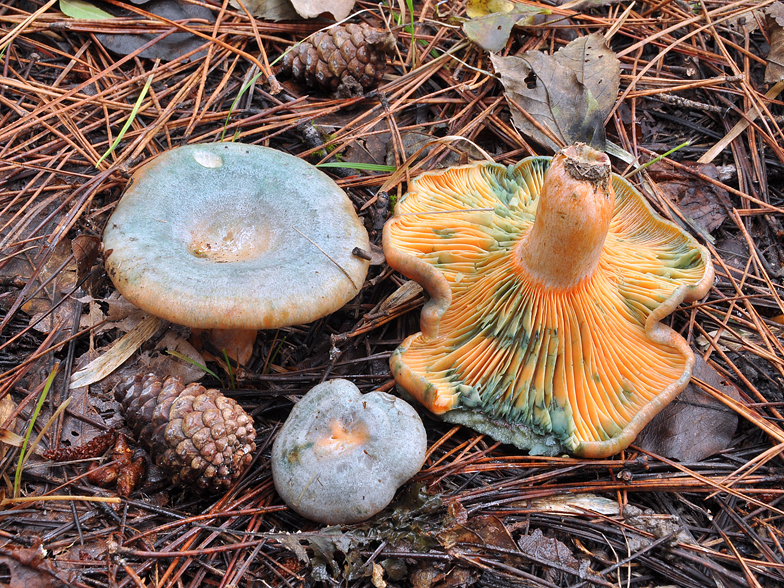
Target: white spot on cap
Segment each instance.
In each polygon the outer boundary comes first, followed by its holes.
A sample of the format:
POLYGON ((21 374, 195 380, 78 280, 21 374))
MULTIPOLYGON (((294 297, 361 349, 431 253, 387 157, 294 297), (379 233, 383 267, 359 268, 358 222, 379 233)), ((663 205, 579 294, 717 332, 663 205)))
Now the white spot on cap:
POLYGON ((222 166, 223 162, 222 158, 217 154, 207 151, 197 150, 193 152, 193 156, 197 163, 208 168, 217 168, 222 166))

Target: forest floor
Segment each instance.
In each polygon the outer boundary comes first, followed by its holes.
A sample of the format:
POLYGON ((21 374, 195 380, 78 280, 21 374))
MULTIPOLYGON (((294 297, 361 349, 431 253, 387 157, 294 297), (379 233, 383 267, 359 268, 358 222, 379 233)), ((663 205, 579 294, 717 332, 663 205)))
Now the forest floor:
MULTIPOLYGON (((187 4, 195 13, 163 20, 151 11, 165 0, 129 5, 101 4, 123 18, 85 21, 64 16, 55 0, 0 0, 0 417, 1 427, 0 584, 15 586, 313 586, 628 586, 784 586, 784 426, 784 285, 784 101, 784 5, 772 0, 682 0, 595 1, 565 8, 528 0, 524 5, 549 8, 554 15, 514 29, 498 55, 512 56, 535 50, 551 55, 579 36, 603 34, 620 62, 619 93, 605 120, 614 171, 621 175, 680 145, 672 155, 630 177, 657 212, 690 232, 712 254, 717 280, 705 300, 683 305, 668 320, 705 362, 689 390, 640 442, 609 459, 534 456, 420 411, 429 437, 426 465, 400 490, 391 506, 366 522, 332 528, 310 522, 286 507, 274 489, 270 465, 271 442, 296 401, 320 381, 340 376, 363 390, 395 391, 388 358, 404 338, 418 331, 423 292, 392 297, 408 281, 375 253, 361 293, 344 308, 310 324, 260 332, 247 365, 227 370, 221 359, 205 359, 214 376, 196 370, 201 382, 237 400, 256 420, 256 449, 250 469, 228 493, 205 495, 170 485, 153 470, 127 498, 87 481, 84 474, 92 455, 56 464, 40 455, 47 448, 77 447, 123 422, 109 388, 88 377, 72 387, 72 377, 93 374, 96 360, 136 332, 135 352, 122 370, 192 374, 194 367, 162 352, 165 345, 186 349, 187 330, 173 327, 138 336, 140 314, 121 301, 104 268, 98 241, 133 172, 148 159, 180 145, 226 141, 274 147, 322 167, 349 195, 375 246, 380 246, 382 225, 416 173, 468 161, 482 151, 505 166, 532 155, 552 155, 520 129, 487 52, 465 37, 466 1, 381 3, 356 2, 351 20, 391 31, 396 45, 378 89, 345 98, 306 86, 279 71, 281 54, 333 21, 251 19, 246 11, 209 0, 187 4)), ((72 0, 64 7, 87 10, 72 0)))

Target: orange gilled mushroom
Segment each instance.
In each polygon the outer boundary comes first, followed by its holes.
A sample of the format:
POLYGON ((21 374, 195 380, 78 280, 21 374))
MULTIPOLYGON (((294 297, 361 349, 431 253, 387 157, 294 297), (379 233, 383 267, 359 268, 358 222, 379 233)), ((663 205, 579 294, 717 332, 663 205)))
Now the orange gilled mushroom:
POLYGON ((421 332, 407 338, 389 360, 397 383, 434 413, 534 452, 554 454, 566 450, 585 457, 607 457, 627 447, 642 428, 689 383, 695 356, 683 338, 660 321, 674 311, 681 302, 702 299, 713 283, 713 270, 707 250, 673 224, 659 217, 633 187, 611 171, 608 156, 578 143, 552 157, 531 157, 514 166, 480 163, 427 173, 415 179, 384 230, 384 252, 391 267, 422 284, 431 297, 422 312, 421 332))

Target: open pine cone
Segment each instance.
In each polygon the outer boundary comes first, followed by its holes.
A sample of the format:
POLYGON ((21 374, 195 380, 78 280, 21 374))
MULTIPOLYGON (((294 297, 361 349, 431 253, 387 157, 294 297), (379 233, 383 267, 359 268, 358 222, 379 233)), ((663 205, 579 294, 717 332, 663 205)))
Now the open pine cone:
POLYGON ((330 91, 337 91, 341 85, 352 87, 358 84, 365 91, 376 88, 386 68, 387 54, 393 52, 395 39, 389 32, 374 28, 364 23, 360 24, 349 23, 344 25, 336 25, 325 31, 320 31, 292 48, 284 55, 282 70, 291 72, 292 77, 305 85, 330 91))
POLYGON ((185 386, 179 378, 169 377, 163 382, 152 373, 145 376, 138 375, 132 380, 123 382, 115 388, 115 396, 124 406, 126 420, 139 442, 149 450, 155 463, 166 471, 173 483, 180 485, 195 483, 201 488, 218 490, 229 486, 238 479, 252 459, 252 453, 255 449, 255 432, 252 419, 234 400, 213 389, 208 390, 196 383, 185 386))

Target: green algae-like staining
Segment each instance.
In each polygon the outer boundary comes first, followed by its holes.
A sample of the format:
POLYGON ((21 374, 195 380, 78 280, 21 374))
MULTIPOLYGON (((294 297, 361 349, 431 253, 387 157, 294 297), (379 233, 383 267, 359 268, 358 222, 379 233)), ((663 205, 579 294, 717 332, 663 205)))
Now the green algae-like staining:
POLYGON ((433 229, 433 233, 437 236, 444 239, 449 239, 454 238, 457 232, 455 229, 449 228, 444 228, 440 229, 433 229))

